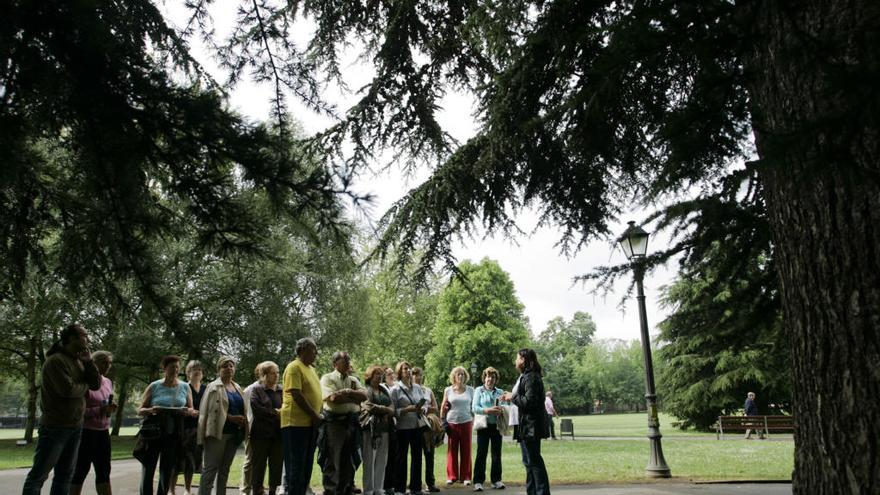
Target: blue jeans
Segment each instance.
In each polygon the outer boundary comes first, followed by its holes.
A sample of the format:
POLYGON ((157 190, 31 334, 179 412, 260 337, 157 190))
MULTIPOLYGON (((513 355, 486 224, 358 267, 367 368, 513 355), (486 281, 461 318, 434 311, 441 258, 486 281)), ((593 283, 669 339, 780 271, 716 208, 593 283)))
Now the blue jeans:
POLYGON ((540 452, 540 439, 535 438, 520 440, 520 446, 522 454, 522 462, 526 470, 526 489, 527 495, 550 495, 549 481, 545 465, 540 452))
POLYGON ((33 466, 26 478, 22 491, 22 495, 39 495, 43 485, 47 479, 50 472, 54 469, 54 474, 50 492, 50 495, 68 495, 71 481, 76 463, 81 435, 81 427, 55 427, 40 425, 38 432, 38 439, 34 454, 33 466))
POLYGON ((298 427, 292 426, 281 428, 283 449, 284 467, 284 477, 288 488, 287 495, 305 495, 311 479, 317 442, 317 428, 312 426, 306 427, 298 427))

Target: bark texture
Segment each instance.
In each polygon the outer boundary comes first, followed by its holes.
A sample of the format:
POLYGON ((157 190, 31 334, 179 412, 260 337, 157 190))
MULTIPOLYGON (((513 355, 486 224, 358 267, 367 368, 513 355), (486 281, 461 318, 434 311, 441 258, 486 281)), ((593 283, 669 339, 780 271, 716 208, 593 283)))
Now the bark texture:
POLYGON ((786 326, 792 346, 794 407, 797 422, 794 482, 794 494, 880 494, 880 228, 880 104, 878 76, 880 69, 880 3, 875 0, 841 1, 800 0, 740 2, 748 11, 750 53, 746 54, 746 68, 751 78, 750 93, 760 171, 767 197, 779 269, 786 326))

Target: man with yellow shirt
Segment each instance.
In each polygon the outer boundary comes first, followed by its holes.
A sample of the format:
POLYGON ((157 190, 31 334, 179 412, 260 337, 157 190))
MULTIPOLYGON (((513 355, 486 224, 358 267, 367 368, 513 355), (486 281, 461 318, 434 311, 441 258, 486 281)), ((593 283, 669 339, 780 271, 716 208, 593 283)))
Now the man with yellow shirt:
POLYGON ((288 495, 305 495, 312 474, 317 438, 317 430, 322 420, 320 413, 322 405, 322 395, 320 382, 313 366, 317 353, 317 346, 312 338, 306 337, 297 341, 295 348, 297 358, 288 364, 283 374, 283 400, 280 414, 285 473, 288 495))
POLYGON ((361 403, 367 400, 367 394, 356 378, 351 375, 351 360, 348 352, 338 351, 332 355, 332 362, 335 370, 322 376, 321 381, 325 422, 322 446, 324 495, 352 495, 354 488, 355 466, 353 460, 355 445, 355 435, 358 430, 358 416, 361 403))

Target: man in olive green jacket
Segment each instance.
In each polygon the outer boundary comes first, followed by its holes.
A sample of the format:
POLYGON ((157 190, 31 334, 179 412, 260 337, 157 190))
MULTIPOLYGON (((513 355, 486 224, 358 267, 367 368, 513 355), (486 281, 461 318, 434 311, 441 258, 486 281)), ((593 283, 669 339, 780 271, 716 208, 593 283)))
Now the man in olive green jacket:
POLYGON ((72 323, 62 330, 59 339, 48 352, 41 374, 41 405, 42 413, 32 469, 28 474, 23 487, 23 495, 38 495, 51 470, 55 470, 49 495, 67 495, 76 462, 85 407, 85 398, 88 390, 98 390, 101 384, 101 377, 90 356, 88 334, 82 326, 72 323))

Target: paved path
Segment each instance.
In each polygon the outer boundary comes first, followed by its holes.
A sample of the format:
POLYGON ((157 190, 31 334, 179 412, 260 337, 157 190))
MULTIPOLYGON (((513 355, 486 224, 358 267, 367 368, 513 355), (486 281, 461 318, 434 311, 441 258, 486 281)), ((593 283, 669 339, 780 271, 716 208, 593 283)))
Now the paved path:
MULTIPOLYGON (((630 484, 607 484, 568 486, 551 486, 554 495, 737 495, 791 495, 791 483, 693 483, 677 480, 660 480, 652 483, 630 484)), ((113 462, 111 479, 114 495, 137 495, 140 477, 140 464, 134 460, 121 460, 113 462)), ((28 469, 0 470, 0 495, 19 495, 28 469)), ((524 486, 510 486, 504 491, 486 490, 482 495, 525 495, 524 486)), ((84 485, 83 495, 94 494, 94 478, 91 472, 84 485)), ((440 495, 474 495, 471 490, 456 489, 442 490, 440 495)), ((42 494, 47 495, 51 484, 51 474, 44 487, 42 494)), ((229 488, 226 495, 238 495, 238 490, 229 488)), ((182 495, 184 490, 180 487, 177 494, 182 495)))

